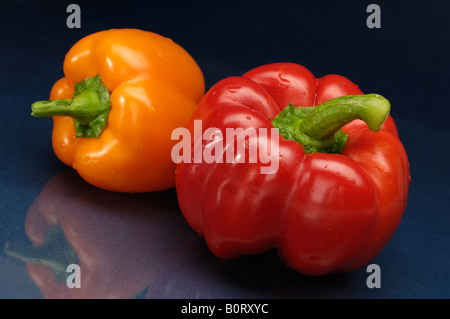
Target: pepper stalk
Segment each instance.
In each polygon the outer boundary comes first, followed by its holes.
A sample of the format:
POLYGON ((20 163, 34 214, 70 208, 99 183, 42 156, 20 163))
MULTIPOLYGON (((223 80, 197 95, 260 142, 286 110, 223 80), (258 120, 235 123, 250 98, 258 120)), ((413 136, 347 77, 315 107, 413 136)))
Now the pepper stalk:
POLYGON ((75 84, 73 99, 64 99, 49 101, 39 101, 32 104, 32 111, 31 115, 35 117, 68 116, 73 118, 75 127, 76 137, 94 137, 98 138, 107 123, 107 120, 111 105, 110 100, 110 94, 101 81, 100 76, 96 76, 87 78, 75 84))
POLYGON ((352 95, 344 96, 329 100, 317 106, 305 107, 296 107, 290 104, 283 109, 271 122, 274 127, 278 128, 281 135, 287 139, 297 141, 304 147, 305 153, 309 154, 317 152, 328 153, 341 153, 348 139, 348 135, 343 132, 341 128, 355 119, 359 119, 365 122, 370 130, 377 132, 380 130, 390 111, 390 102, 379 94, 368 94, 366 95, 352 95))

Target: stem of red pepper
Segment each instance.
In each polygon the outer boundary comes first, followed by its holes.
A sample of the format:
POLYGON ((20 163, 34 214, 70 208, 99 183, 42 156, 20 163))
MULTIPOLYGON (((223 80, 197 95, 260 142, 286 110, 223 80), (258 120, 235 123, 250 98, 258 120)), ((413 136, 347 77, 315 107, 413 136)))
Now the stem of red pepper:
POLYGON ((32 115, 36 117, 69 116, 73 118, 76 132, 76 137, 98 137, 106 125, 109 112, 111 106, 110 101, 110 94, 101 81, 100 76, 98 75, 93 77, 87 78, 75 84, 73 99, 65 99, 49 101, 40 101, 32 104, 32 115))
POLYGON ((342 132, 341 127, 350 122, 356 119, 361 119, 366 123, 369 129, 375 132, 380 130, 390 111, 390 102, 379 94, 368 94, 366 95, 352 95, 339 97, 325 102, 317 106, 307 107, 296 107, 290 104, 272 120, 272 124, 279 129, 279 133, 287 139, 294 140, 302 144, 307 154, 316 152, 333 153, 341 153, 345 145, 349 135, 342 132))

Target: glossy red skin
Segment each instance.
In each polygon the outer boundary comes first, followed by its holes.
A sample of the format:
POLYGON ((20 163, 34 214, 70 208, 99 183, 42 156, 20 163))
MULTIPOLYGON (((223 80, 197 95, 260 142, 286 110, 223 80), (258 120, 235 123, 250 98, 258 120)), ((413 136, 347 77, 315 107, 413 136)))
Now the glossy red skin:
MULTIPOLYGON (((305 155, 303 148, 299 143, 285 139, 277 134, 279 141, 279 170, 274 174, 260 174, 261 163, 194 163, 179 163, 176 170, 176 184, 180 208, 191 227, 204 237, 209 248, 217 256, 224 259, 233 259, 245 255, 258 254, 275 247, 286 265, 301 273, 312 276, 322 275, 333 272, 350 272, 365 265, 378 254, 391 238, 400 222, 405 209, 410 179, 409 164, 406 152, 398 138, 397 128, 390 115, 379 133, 371 132, 362 121, 356 120, 346 125, 343 130, 350 135, 342 154, 329 154, 317 153, 305 155)), ((263 127, 272 128, 270 121, 289 103, 299 106, 312 106, 342 95, 363 94, 359 88, 349 80, 339 75, 328 75, 317 79, 304 67, 291 63, 277 63, 258 67, 239 77, 226 78, 212 87, 200 102, 189 125, 192 137, 193 120, 202 119, 202 128, 215 127, 224 132, 227 127, 258 128, 263 127)), ((209 140, 205 140, 202 145, 197 142, 196 147, 208 147, 209 140)))

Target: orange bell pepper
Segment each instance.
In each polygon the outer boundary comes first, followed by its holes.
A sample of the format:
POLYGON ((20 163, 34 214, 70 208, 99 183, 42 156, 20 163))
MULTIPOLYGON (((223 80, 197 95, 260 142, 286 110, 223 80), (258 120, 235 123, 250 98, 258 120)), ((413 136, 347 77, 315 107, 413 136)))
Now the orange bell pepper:
POLYGON ((204 94, 205 87, 203 74, 197 63, 182 47, 165 37, 151 32, 135 29, 112 29, 91 34, 77 42, 68 52, 64 61, 64 76, 54 84, 50 94, 50 101, 42 101, 32 104, 32 115, 36 117, 53 117, 52 145, 55 153, 61 161, 77 170, 81 177, 89 183, 103 189, 122 192, 145 192, 162 190, 175 187, 175 164, 171 158, 171 150, 175 142, 170 139, 173 129, 186 126, 199 100, 204 94))

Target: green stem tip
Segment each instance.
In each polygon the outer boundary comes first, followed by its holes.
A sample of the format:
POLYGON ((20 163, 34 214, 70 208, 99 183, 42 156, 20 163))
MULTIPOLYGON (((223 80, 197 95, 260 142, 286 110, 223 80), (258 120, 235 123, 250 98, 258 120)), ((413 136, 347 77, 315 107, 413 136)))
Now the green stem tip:
POLYGON ((307 154, 316 152, 331 153, 341 153, 345 145, 349 135, 342 132, 341 128, 355 119, 359 119, 365 122, 370 130, 376 132, 380 130, 390 111, 390 102, 379 94, 368 94, 366 95, 351 95, 335 98, 316 106, 306 107, 296 107, 290 104, 272 120, 272 124, 279 129, 279 132, 284 138, 296 141, 302 144, 307 154))
POLYGON ((76 133, 76 137, 94 137, 98 138, 106 125, 111 105, 110 100, 110 94, 101 81, 100 76, 96 76, 85 79, 75 84, 73 99, 65 99, 49 101, 39 101, 32 104, 32 111, 31 115, 35 117, 68 116, 73 118, 76 133))

